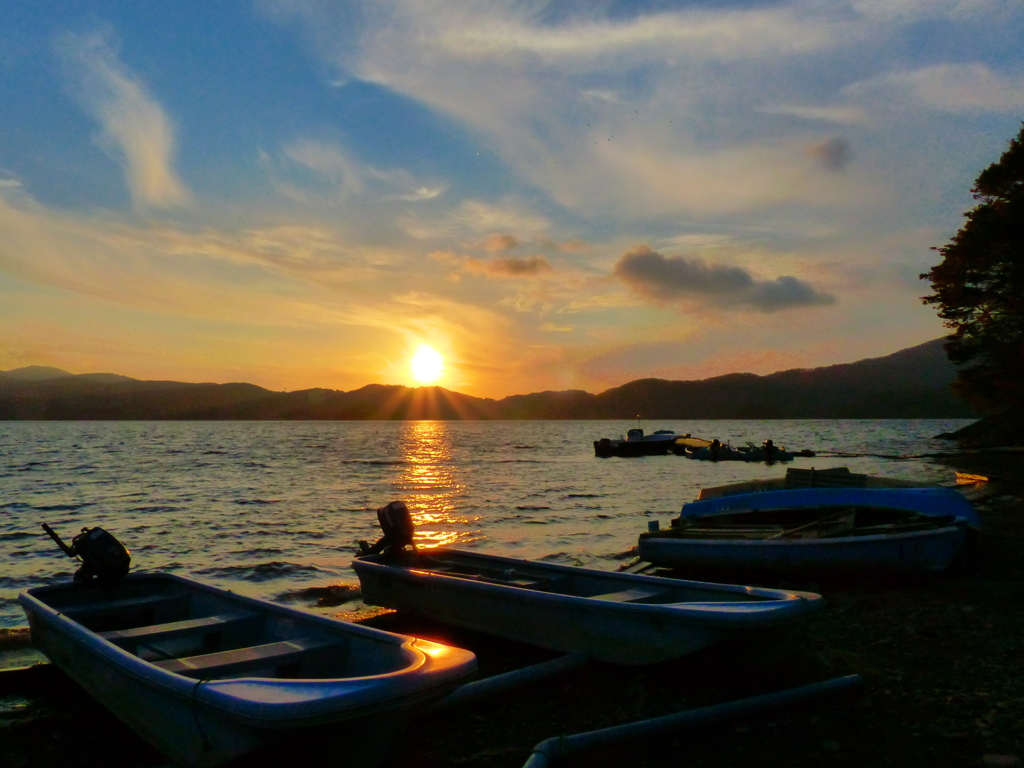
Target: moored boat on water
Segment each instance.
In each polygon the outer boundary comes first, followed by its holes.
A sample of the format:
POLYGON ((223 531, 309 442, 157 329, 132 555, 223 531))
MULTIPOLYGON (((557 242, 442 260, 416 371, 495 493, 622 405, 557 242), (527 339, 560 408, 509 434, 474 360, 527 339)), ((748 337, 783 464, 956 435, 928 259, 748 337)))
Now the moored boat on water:
POLYGON ((248 754, 280 748, 294 759, 305 740, 349 735, 345 751, 359 765, 372 765, 387 754, 381 745, 417 707, 440 698, 474 676, 476 657, 468 651, 316 615, 232 593, 181 576, 141 573, 107 579, 101 566, 95 581, 90 573, 72 583, 29 589, 20 596, 36 647, 114 714, 180 766, 217 766, 248 754))
POLYGON ((482 632, 569 653, 584 653, 598 660, 627 665, 652 664, 681 656, 719 642, 791 625, 804 619, 824 604, 820 596, 812 593, 671 579, 524 560, 450 548, 417 550, 412 545, 412 524, 404 505, 391 504, 378 511, 386 537, 353 562, 365 601, 482 632))
POLYGON ((746 446, 734 447, 726 443, 720 443, 717 439, 703 445, 687 446, 680 454, 692 459, 712 461, 730 461, 763 462, 770 464, 778 462, 789 462, 798 456, 805 457, 811 457, 815 455, 813 451, 803 450, 796 452, 787 451, 784 446, 775 446, 772 440, 766 440, 762 446, 756 446, 748 441, 746 446))
POLYGON ((638 544, 639 557, 658 566, 678 568, 747 569, 783 572, 867 572, 876 571, 935 572, 945 570, 962 549, 970 530, 979 527, 979 517, 970 502, 955 490, 943 488, 797 488, 722 495, 686 504, 669 529, 640 533, 638 544))
POLYGON ((614 440, 607 438, 603 438, 594 442, 595 455, 604 458, 616 456, 623 457, 662 455, 668 454, 673 448, 675 441, 682 436, 672 430, 657 430, 650 434, 646 434, 642 428, 636 427, 628 430, 625 438, 614 440))

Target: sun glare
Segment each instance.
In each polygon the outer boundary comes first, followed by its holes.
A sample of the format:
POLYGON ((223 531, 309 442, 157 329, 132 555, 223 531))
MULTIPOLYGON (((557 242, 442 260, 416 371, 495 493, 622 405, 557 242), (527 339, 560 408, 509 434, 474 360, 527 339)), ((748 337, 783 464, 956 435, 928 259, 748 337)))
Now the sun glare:
POLYGON ((441 354, 429 345, 423 344, 418 349, 410 361, 410 367, 414 380, 421 384, 432 384, 439 380, 444 370, 444 362, 441 354))

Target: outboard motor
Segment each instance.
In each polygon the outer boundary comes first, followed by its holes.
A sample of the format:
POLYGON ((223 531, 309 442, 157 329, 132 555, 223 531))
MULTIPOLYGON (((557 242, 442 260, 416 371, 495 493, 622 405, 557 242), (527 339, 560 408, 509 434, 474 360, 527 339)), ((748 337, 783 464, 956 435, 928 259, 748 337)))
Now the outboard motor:
POLYGON ((42 527, 68 557, 80 559, 82 565, 75 574, 74 581, 85 585, 95 579, 103 585, 111 585, 125 576, 130 568, 131 559, 129 551, 113 535, 98 527, 82 528, 81 532, 73 538, 72 543, 69 547, 47 524, 43 522, 42 527))
POLYGON ((406 553, 406 547, 410 547, 414 554, 416 550, 414 539, 414 526, 410 511, 403 501, 393 501, 377 510, 378 521, 383 532, 383 537, 371 547, 364 541, 359 541, 360 555, 369 555, 383 552, 388 557, 400 557, 406 553))

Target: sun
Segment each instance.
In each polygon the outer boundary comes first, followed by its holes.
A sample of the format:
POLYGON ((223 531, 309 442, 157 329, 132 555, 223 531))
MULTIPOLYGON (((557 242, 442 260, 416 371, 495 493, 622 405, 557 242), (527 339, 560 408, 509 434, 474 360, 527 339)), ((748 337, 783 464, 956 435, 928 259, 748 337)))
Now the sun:
POLYGON ((410 361, 410 370, 415 381, 421 384, 432 384, 440 379, 444 371, 444 361, 440 353, 429 345, 421 344, 410 361))

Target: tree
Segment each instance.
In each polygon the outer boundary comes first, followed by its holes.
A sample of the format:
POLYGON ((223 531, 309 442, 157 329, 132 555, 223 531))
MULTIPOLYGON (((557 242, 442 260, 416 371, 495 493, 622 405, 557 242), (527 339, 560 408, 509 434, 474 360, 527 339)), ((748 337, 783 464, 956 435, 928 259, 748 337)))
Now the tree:
POLYGON ((991 165, 978 176, 971 191, 979 204, 965 214, 966 223, 946 246, 934 249, 943 256, 942 262, 920 277, 931 281, 933 293, 922 298, 923 303, 936 305, 946 327, 953 330, 945 346, 948 358, 960 367, 954 387, 958 395, 983 410, 1024 405, 1024 127, 1023 123, 1021 130, 999 161, 991 165))

